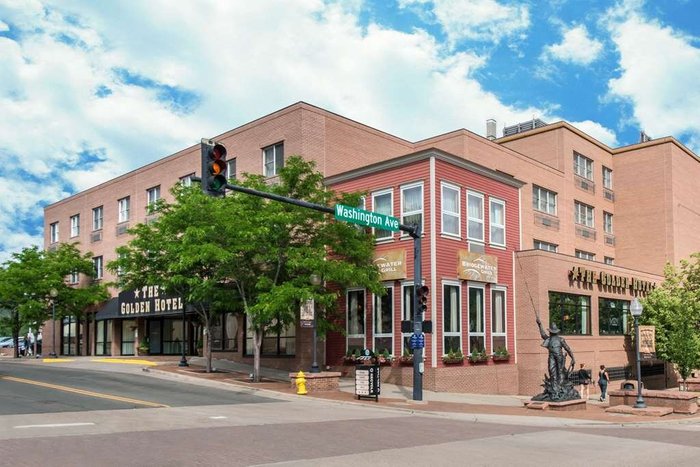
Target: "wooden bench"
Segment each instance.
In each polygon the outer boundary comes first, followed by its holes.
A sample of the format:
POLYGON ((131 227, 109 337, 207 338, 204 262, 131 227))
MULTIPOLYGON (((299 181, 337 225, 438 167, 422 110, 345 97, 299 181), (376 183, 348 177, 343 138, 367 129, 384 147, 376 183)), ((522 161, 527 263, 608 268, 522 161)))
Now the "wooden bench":
MULTIPOLYGON (((642 389, 642 396, 647 406, 652 407, 668 407, 673 409, 674 413, 695 414, 698 410, 698 394, 691 392, 652 390, 642 389)), ((637 390, 613 390, 608 392, 611 407, 618 405, 624 405, 633 406, 637 398, 637 390)))

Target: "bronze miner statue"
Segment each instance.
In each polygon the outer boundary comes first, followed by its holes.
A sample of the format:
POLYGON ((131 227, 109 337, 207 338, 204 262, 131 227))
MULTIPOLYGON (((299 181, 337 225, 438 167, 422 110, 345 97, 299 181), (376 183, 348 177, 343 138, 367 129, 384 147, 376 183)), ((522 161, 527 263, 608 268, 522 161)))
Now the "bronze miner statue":
POLYGON ((543 341, 542 346, 548 349, 548 375, 544 375, 543 392, 532 398, 535 401, 548 401, 559 402, 577 399, 580 399, 580 395, 569 378, 569 374, 573 370, 575 363, 573 352, 564 339, 559 334, 560 331, 554 323, 548 330, 549 334, 546 333, 538 316, 536 320, 543 341), (568 354, 571 360, 570 365, 566 367, 566 357, 565 353, 568 354))

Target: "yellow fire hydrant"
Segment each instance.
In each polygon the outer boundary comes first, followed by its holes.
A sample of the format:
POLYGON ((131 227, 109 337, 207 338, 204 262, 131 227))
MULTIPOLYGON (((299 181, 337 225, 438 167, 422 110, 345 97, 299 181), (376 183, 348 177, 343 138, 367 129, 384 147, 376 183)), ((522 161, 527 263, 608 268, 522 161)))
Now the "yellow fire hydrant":
POLYGON ((306 381, 304 373, 300 370, 297 374, 296 376, 295 383, 297 387, 297 394, 300 395, 305 395, 307 394, 306 385, 306 381))

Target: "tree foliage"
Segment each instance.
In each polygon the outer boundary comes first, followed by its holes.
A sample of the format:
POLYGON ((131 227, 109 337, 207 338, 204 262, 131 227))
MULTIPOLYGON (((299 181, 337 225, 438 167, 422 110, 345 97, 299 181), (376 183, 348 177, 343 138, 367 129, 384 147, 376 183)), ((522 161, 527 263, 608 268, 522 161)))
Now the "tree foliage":
MULTIPOLYGON (((113 270, 121 270, 120 287, 131 288, 157 284, 183 297, 201 316, 209 337, 212 320, 220 313, 243 313, 254 340, 254 381, 260 381, 260 348, 264 334, 277 332, 296 323, 301 302, 314 298, 321 333, 331 325, 340 291, 349 286, 366 287, 377 293, 382 293, 378 272, 373 263, 373 240, 366 231, 349 224, 331 221, 325 213, 237 192, 230 192, 224 197, 208 197, 197 188, 174 187, 174 203, 162 202, 154 208, 157 218, 154 222, 137 226, 130 231, 135 236, 128 245, 118 249, 119 258, 107 266, 113 270), (314 286, 309 278, 314 274, 320 276, 326 285, 314 286)), ((323 185, 323 176, 315 170, 315 165, 295 155, 286 160, 274 184, 258 175, 246 175, 240 185, 257 190, 330 207, 337 202, 354 205, 359 203, 359 195, 337 195, 323 185)), ((211 343, 206 338, 207 370, 211 368, 211 343)))
POLYGON ((29 247, 13 254, 11 259, 4 264, 0 270, 0 307, 7 311, 1 319, 11 330, 15 343, 15 356, 17 356, 18 338, 23 329, 30 326, 38 330, 51 316, 51 289, 57 291, 54 300, 57 319, 67 316, 80 317, 87 307, 106 299, 108 295, 104 285, 91 281, 95 274, 90 253, 82 254, 74 244, 61 244, 58 248, 52 251, 41 250, 36 247, 29 247), (72 273, 79 273, 88 279, 79 287, 74 287, 68 284, 65 278, 72 273))
POLYGON ((669 264, 664 269, 664 282, 650 293, 643 301, 644 309, 641 319, 643 323, 654 325, 656 329, 656 352, 659 357, 675 364, 684 381, 690 375, 693 369, 700 367, 700 253, 695 253, 687 260, 681 260, 677 268, 669 264))

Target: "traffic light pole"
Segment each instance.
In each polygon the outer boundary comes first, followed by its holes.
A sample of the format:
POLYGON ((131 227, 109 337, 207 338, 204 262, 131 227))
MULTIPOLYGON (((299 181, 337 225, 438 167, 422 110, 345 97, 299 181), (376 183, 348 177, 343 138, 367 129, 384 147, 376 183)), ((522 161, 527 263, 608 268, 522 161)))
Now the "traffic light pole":
MULTIPOLYGON (((419 225, 409 225, 399 224, 399 230, 407 233, 414 239, 414 265, 413 324, 414 334, 419 335, 422 333, 422 319, 421 312, 418 305, 418 289, 422 283, 421 260, 421 229, 419 225)), ((227 183, 224 188, 234 191, 285 203, 334 215, 335 211, 333 208, 292 198, 282 196, 227 183)), ((422 401, 423 366, 423 348, 414 349, 413 370, 413 400, 422 401)), ((191 177, 193 181, 201 181, 200 177, 191 177)))

